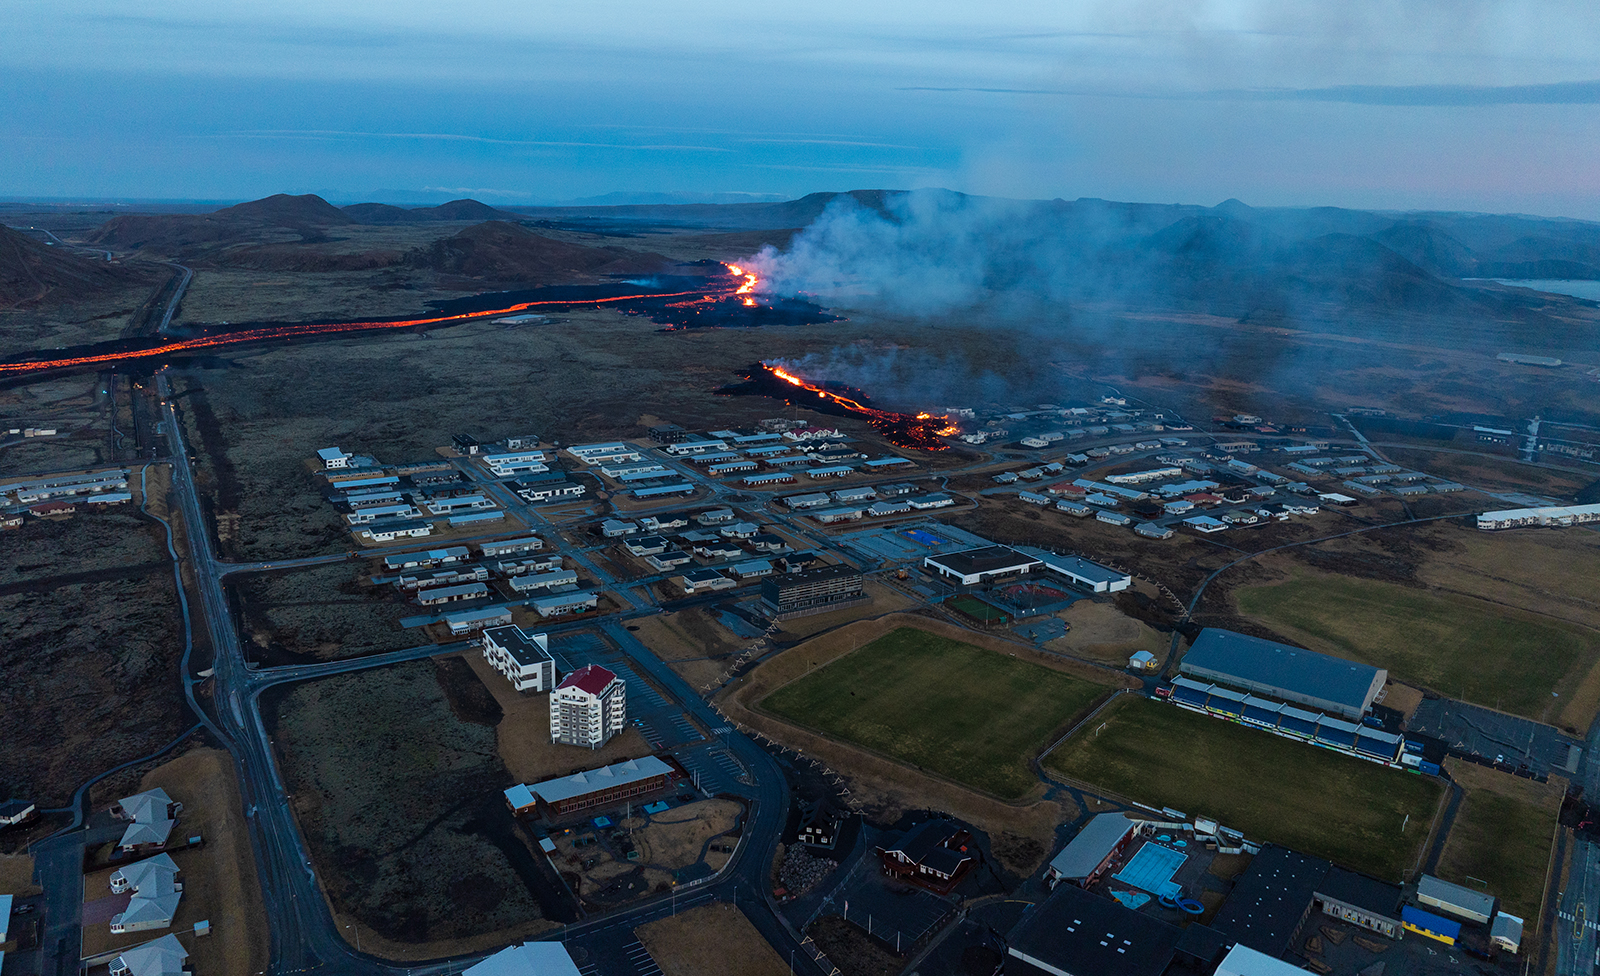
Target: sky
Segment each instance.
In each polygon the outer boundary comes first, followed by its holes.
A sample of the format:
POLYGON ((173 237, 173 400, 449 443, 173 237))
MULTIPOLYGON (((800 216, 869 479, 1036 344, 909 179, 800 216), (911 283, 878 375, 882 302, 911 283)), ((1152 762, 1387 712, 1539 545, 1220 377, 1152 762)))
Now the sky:
POLYGON ((336 202, 438 200, 467 196, 503 205, 561 202, 613 193, 748 194, 777 199, 822 190, 934 187, 1017 198, 1093 197, 1151 202, 1472 210, 1600 219, 1600 23, 1590 0, 1336 0, 1106 0, 1102 2, 770 2, 418 0, 8 0, 0 6, 0 196, 236 200, 280 192, 319 192, 336 202))

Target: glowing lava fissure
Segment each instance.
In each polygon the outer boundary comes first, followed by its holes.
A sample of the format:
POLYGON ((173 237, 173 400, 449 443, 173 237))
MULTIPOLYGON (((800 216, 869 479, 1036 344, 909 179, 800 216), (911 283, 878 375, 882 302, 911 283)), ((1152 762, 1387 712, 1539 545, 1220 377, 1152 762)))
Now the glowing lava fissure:
POLYGON ((925 413, 911 414, 882 410, 869 405, 869 398, 861 391, 839 386, 827 387, 810 383, 785 367, 762 361, 750 370, 747 383, 723 388, 717 392, 730 395, 749 394, 773 397, 826 414, 861 417, 888 440, 900 447, 931 451, 945 450, 948 446, 940 439, 959 433, 959 427, 948 417, 925 413))
POLYGON ((299 339, 336 338, 352 333, 450 326, 535 310, 559 311, 612 306, 627 315, 646 315, 673 330, 703 327, 796 324, 839 320, 810 303, 787 299, 758 302, 754 295, 758 277, 738 266, 723 266, 728 273, 709 276, 692 288, 685 286, 695 279, 668 278, 669 287, 654 291, 634 289, 616 295, 617 286, 558 286, 531 292, 487 294, 442 303, 437 314, 413 318, 358 321, 265 324, 219 329, 207 328, 190 335, 163 339, 140 337, 52 350, 39 350, 15 355, 0 362, 0 380, 11 380, 41 372, 98 370, 136 364, 146 367, 176 357, 208 353, 229 347, 299 339))

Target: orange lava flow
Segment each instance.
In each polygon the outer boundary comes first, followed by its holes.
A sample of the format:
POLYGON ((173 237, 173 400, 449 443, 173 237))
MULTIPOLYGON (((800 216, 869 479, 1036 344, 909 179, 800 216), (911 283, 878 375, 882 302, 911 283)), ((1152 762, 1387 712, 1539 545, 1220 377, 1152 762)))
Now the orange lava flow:
POLYGON ((739 286, 734 293, 736 297, 740 297, 744 305, 751 307, 755 307, 757 303, 753 294, 759 282, 759 278, 757 274, 745 270, 741 265, 726 265, 733 276, 745 278, 744 283, 739 286))
POLYGON ((867 406, 854 399, 825 390, 778 366, 762 362, 762 367, 776 377, 796 387, 815 393, 818 398, 830 401, 851 412, 861 414, 877 429, 897 444, 928 450, 942 450, 946 447, 938 438, 959 434, 959 427, 947 416, 936 416, 923 411, 914 415, 881 410, 867 406))
MULTIPOLYGON (((55 369, 100 365, 253 342, 364 331, 399 329, 448 323, 460 323, 496 317, 540 307, 560 306, 573 307, 613 304, 640 300, 682 298, 711 299, 744 293, 745 288, 753 289, 755 276, 733 270, 747 281, 736 290, 731 284, 714 285, 691 291, 646 293, 584 299, 557 299, 523 302, 488 311, 403 320, 273 326, 184 339, 176 339, 148 348, 57 359, 0 364, 0 377, 25 374, 55 369)), ((754 300, 747 298, 744 304, 755 305, 754 300)))

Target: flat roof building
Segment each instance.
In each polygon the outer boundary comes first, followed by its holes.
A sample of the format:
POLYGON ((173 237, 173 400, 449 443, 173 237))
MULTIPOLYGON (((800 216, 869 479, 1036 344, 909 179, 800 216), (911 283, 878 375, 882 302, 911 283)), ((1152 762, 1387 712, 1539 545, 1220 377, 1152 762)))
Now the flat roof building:
POLYGON ((1215 971, 1215 976, 1310 976, 1310 971, 1269 956, 1243 945, 1234 945, 1215 971))
POLYGON ((863 574, 851 565, 839 564, 796 573, 786 573, 769 576, 762 581, 762 606, 774 620, 785 620, 817 614, 869 602, 871 598, 863 592, 863 574))
POLYGON ((1006 965, 1007 975, 1045 973, 1055 976, 1161 976, 1172 962, 1183 931, 1176 926, 1129 909, 1112 900, 1071 885, 1061 885, 1027 914, 1007 936, 1007 954, 1029 968, 1006 965))
POLYGON ((1331 868, 1330 862, 1274 845, 1267 845, 1252 859, 1210 926, 1235 942, 1271 956, 1282 956, 1288 952, 1308 919, 1317 889, 1331 868))
POLYGON ((518 625, 489 627, 483 631, 483 654, 486 661, 506 678, 518 692, 547 692, 555 686, 556 671, 553 658, 548 649, 548 637, 544 634, 527 635, 518 625))
POLYGON ((1044 554, 1042 559, 1046 568, 1065 577, 1077 586, 1095 593, 1115 593, 1126 589, 1131 585, 1132 577, 1128 574, 1079 557, 1044 554))
POLYGON ((993 545, 956 552, 924 557, 924 567, 933 569, 942 576, 963 585, 977 585, 1012 576, 1023 575, 1042 565, 1043 561, 1005 546, 993 545))
POLYGON ((1219 628, 1205 628, 1179 664, 1183 673, 1289 702, 1295 702, 1357 721, 1365 714, 1388 678, 1386 670, 1219 628))
POLYGON ((1433 876, 1424 874, 1418 881, 1416 896, 1418 903, 1428 907, 1442 910, 1458 917, 1485 925, 1489 924, 1494 915, 1496 899, 1491 895, 1448 882, 1433 876))

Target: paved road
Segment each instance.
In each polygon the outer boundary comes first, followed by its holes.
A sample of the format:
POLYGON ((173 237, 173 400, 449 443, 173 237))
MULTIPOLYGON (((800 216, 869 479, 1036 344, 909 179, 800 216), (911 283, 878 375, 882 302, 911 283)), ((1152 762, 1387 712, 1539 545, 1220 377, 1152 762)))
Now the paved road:
MULTIPOLYGON (((212 550, 186 448, 173 407, 165 375, 157 379, 173 467, 173 491, 186 522, 189 551, 177 557, 188 561, 199 592, 199 613, 214 651, 213 712, 196 711, 235 759, 270 926, 271 974, 286 974, 311 970, 379 976, 456 972, 470 956, 411 966, 394 966, 358 952, 344 941, 323 899, 311 859, 293 818, 260 711, 260 695, 272 686, 464 649, 465 645, 426 646, 350 661, 257 670, 248 667, 221 583, 223 575, 240 567, 221 564, 212 550)), ((717 881, 698 887, 692 897, 744 901, 757 927, 782 953, 795 952, 797 971, 809 972, 809 957, 770 901, 766 876, 787 815, 790 795, 781 770, 766 752, 737 732, 628 632, 620 617, 612 617, 600 625, 634 664, 706 728, 718 729, 716 745, 728 751, 751 775, 749 838, 717 881)), ((673 907, 669 895, 615 914, 578 922, 564 929, 563 938, 599 959, 613 956, 623 933, 673 907)), ((185 684, 190 693, 199 682, 189 671, 186 653, 185 684)), ((635 606, 629 616, 660 612, 656 607, 635 606)), ((602 976, 625 973, 625 969, 604 968, 602 976)), ((517 506, 535 518, 528 506, 517 506)))
MULTIPOLYGON (((1557 976, 1591 976, 1600 960, 1597 956, 1596 926, 1600 923, 1600 844, 1581 834, 1575 836, 1569 846, 1567 887, 1559 902, 1553 928, 1557 952, 1557 976)), ((1585 797, 1593 804, 1600 795, 1600 719, 1590 727, 1580 778, 1585 797)))

